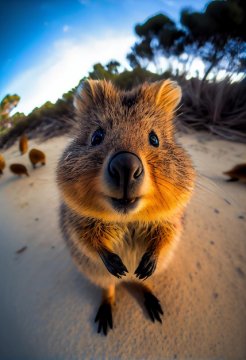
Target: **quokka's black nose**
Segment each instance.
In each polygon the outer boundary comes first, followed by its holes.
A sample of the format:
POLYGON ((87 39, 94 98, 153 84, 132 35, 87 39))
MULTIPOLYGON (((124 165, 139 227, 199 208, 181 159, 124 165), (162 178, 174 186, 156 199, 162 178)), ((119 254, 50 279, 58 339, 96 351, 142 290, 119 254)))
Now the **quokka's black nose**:
POLYGON ((114 184, 114 186, 126 188, 138 182, 142 179, 144 171, 143 170, 143 166, 141 161, 138 156, 132 153, 128 152, 119 152, 112 157, 108 165, 108 173, 110 181, 114 184))

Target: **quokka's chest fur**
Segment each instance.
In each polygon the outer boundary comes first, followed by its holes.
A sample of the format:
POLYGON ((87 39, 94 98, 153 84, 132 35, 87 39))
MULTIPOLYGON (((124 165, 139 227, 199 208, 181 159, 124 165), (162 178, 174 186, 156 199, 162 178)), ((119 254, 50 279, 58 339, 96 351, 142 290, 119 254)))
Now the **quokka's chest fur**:
MULTIPOLYGON (((80 271, 81 271, 95 282, 101 281, 100 278, 109 278, 112 282, 112 276, 107 272, 103 263, 100 259, 98 254, 93 251, 93 243, 98 241, 97 237, 100 236, 105 240, 111 243, 112 252, 118 254, 129 271, 129 275, 125 278, 126 280, 132 277, 137 266, 141 258, 151 244, 155 239, 158 224, 136 222, 128 223, 116 223, 112 224, 108 223, 99 223, 98 220, 82 217, 74 212, 64 204, 61 205, 60 219, 61 227, 72 256, 80 271)), ((164 267, 163 261, 167 264, 168 260, 173 253, 170 248, 166 253, 162 254, 158 266, 159 270, 164 267)), ((162 222, 161 227, 165 223, 167 230, 167 234, 169 228, 174 228, 178 238, 182 226, 177 223, 175 225, 168 222, 162 222)), ((176 241, 173 239, 171 248, 175 247, 176 241)))
POLYGON ((103 223, 100 221, 81 216, 77 214, 64 204, 61 205, 60 220, 61 227, 69 246, 76 248, 89 257, 94 258, 94 251, 91 255, 90 249, 97 237, 103 237, 109 240, 112 245, 112 251, 122 253, 122 256, 128 249, 131 255, 135 252, 143 252, 146 248, 147 244, 146 237, 150 230, 150 225, 137 222, 123 224, 125 223, 103 223))

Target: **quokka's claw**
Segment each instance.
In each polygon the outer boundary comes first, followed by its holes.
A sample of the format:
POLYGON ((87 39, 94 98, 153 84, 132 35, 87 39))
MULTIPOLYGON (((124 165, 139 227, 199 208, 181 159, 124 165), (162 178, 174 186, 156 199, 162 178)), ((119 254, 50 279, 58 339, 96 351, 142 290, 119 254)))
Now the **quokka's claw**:
POLYGON ((107 250, 105 250, 99 254, 103 262, 107 269, 110 273, 118 278, 120 278, 123 276, 125 276, 128 271, 126 267, 123 263, 121 259, 118 255, 107 250))
POLYGON ((153 254, 151 254, 148 252, 146 252, 143 256, 134 274, 140 279, 146 279, 150 276, 152 275, 156 268, 156 260, 153 256, 153 254))

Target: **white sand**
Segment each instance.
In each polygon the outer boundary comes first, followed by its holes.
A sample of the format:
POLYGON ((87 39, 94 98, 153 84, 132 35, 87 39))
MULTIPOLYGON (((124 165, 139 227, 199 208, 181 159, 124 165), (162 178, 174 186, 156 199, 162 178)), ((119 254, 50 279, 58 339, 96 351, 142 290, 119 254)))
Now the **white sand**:
POLYGON ((0 282, 1 289, 0 304, 0 359, 26 360, 47 359, 130 359, 246 359, 246 184, 226 182, 221 172, 246 159, 245 145, 227 142, 202 134, 183 135, 181 140, 193 157, 195 163, 201 174, 196 191, 187 212, 184 235, 171 265, 155 284, 155 293, 160 298, 165 312, 163 324, 151 322, 130 289, 119 286, 117 293, 117 303, 114 309, 114 330, 106 337, 97 334, 94 316, 100 301, 100 291, 80 275, 73 264, 60 234, 57 223, 58 196, 54 178, 55 164, 67 140, 63 138, 56 138, 35 146, 47 152, 47 166, 32 171, 27 156, 18 156, 17 145, 3 153, 8 163, 22 161, 30 170, 30 178, 16 178, 7 169, 0 181, 0 282), (26 245, 26 250, 19 255, 15 252, 26 245))

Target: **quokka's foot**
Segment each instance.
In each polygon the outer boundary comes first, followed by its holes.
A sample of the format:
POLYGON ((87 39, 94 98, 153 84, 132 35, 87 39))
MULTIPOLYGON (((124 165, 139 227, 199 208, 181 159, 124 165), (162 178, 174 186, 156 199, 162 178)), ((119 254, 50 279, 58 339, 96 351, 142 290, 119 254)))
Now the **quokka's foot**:
POLYGON ((98 333, 102 332, 101 331, 101 329, 106 337, 109 328, 113 329, 112 312, 112 307, 110 302, 104 301, 103 301, 100 306, 97 313, 95 320, 95 322, 98 322, 98 333))
POLYGON ((152 254, 148 252, 146 252, 143 256, 134 274, 140 279, 146 279, 150 276, 152 275, 156 268, 156 260, 152 254))
POLYGON ((235 182, 240 180, 237 178, 230 178, 225 181, 230 182, 235 182))
POLYGON ((103 250, 100 254, 100 256, 103 262, 107 269, 110 273, 118 278, 121 278, 121 276, 125 276, 128 271, 126 267, 123 263, 121 259, 118 255, 107 250, 103 250))
POLYGON ((151 291, 145 291, 144 294, 145 301, 144 302, 145 307, 153 323, 156 319, 158 321, 162 324, 162 320, 160 315, 163 315, 163 311, 160 302, 157 297, 150 292, 151 291))

